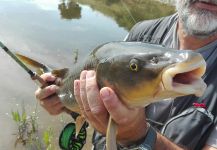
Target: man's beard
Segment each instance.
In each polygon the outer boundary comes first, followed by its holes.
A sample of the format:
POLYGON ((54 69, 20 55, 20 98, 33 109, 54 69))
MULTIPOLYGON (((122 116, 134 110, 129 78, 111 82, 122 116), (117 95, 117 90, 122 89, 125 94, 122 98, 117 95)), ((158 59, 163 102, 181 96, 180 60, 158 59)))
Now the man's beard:
MULTIPOLYGON (((212 12, 204 9, 199 9, 191 7, 192 6, 190 5, 199 0, 177 0, 176 7, 177 10, 182 23, 185 31, 188 34, 186 35, 191 35, 202 39, 207 38, 213 35, 217 34, 217 13, 212 12)), ((214 3, 217 3, 217 0, 213 0, 214 3)))

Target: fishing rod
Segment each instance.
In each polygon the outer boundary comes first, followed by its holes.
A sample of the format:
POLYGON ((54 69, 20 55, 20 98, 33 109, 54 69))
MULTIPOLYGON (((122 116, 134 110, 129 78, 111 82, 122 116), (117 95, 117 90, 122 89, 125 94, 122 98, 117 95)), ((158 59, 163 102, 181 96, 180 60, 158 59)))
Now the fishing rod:
POLYGON ((0 40, 0 47, 13 59, 28 73, 33 81, 35 81, 38 86, 42 88, 46 87, 48 84, 35 72, 34 72, 27 67, 15 54, 14 55, 12 51, 10 51, 0 40))

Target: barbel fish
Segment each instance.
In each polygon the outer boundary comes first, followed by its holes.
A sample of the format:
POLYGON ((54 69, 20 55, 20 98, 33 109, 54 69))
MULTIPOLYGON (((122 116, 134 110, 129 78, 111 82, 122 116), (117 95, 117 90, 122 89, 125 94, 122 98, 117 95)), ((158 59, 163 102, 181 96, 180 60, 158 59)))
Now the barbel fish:
MULTIPOLYGON (((173 98, 192 94, 198 96, 202 96, 206 88, 206 85, 202 79, 202 77, 206 69, 206 62, 200 54, 189 50, 176 50, 163 47, 159 45, 137 42, 111 42, 102 45, 93 50, 83 62, 79 63, 71 69, 67 68, 56 70, 52 70, 45 65, 25 56, 18 54, 17 55, 23 62, 36 67, 44 72, 51 71, 52 74, 63 79, 63 83, 57 93, 64 106, 70 110, 81 114, 77 103, 74 97, 73 81, 80 78, 79 77, 82 70, 95 70, 97 81, 99 88, 105 87, 110 87, 114 90, 121 101, 129 107, 144 107, 151 103, 169 98, 173 98)), ((116 150, 116 125, 110 116, 106 138, 106 146, 108 150, 116 150)), ((76 121, 76 133, 78 133, 84 121, 81 116, 76 121)))

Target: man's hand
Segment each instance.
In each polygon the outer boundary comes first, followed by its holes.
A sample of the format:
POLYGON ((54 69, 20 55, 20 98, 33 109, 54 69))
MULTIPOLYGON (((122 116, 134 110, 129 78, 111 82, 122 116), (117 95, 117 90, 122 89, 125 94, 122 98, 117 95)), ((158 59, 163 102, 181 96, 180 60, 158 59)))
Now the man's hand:
POLYGON ((96 81, 96 76, 94 71, 82 71, 80 78, 80 80, 75 80, 74 85, 74 92, 76 99, 83 114, 91 125, 97 130, 105 135, 109 116, 111 116, 118 126, 118 133, 117 138, 120 143, 126 145, 130 143, 138 140, 145 136, 147 128, 146 119, 145 115, 144 108, 129 108, 122 103, 114 92, 111 88, 105 87, 99 90, 96 81))
MULTIPOLYGON (((49 114, 53 115, 57 115, 63 112, 65 107, 63 105, 60 101, 59 97, 56 94, 57 91, 59 87, 56 85, 51 85, 44 88, 43 89, 39 88, 36 90, 35 95, 39 102, 42 107, 49 112, 49 114)), ((48 73, 46 73, 41 76, 43 80, 45 80, 47 82, 54 82, 57 78, 48 73)))
POLYGON ((212 147, 208 145, 204 145, 206 146, 201 150, 217 150, 217 148, 212 147))

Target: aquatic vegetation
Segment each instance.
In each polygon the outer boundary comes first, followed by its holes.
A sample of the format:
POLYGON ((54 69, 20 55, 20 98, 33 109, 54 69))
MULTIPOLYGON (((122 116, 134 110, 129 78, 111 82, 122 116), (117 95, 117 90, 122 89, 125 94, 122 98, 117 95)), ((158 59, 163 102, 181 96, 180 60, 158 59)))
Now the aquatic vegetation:
POLYGON ((78 54, 79 50, 77 49, 73 49, 73 63, 76 64, 78 60, 78 54))
POLYGON ((53 135, 53 129, 50 127, 44 131, 42 132, 42 136, 40 133, 38 123, 38 117, 36 111, 31 114, 27 114, 25 109, 24 105, 22 105, 22 109, 21 111, 17 110, 18 111, 12 111, 11 113, 13 121, 16 123, 17 127, 17 133, 15 133, 16 137, 16 141, 15 141, 14 145, 16 148, 18 144, 22 144, 21 145, 29 150, 54 150, 54 146, 52 145, 53 135))
POLYGON ((43 141, 46 147, 46 150, 53 150, 54 148, 52 144, 52 142, 54 135, 53 130, 50 126, 45 132, 44 130, 43 137, 43 141))

